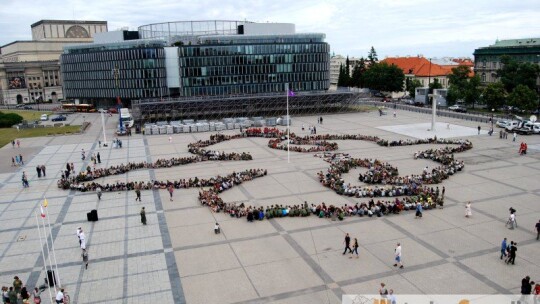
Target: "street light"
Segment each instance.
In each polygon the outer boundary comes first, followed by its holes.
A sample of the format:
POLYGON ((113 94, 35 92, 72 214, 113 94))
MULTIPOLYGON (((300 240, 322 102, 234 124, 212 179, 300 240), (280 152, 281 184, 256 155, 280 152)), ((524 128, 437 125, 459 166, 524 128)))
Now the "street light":
POLYGON ((493 108, 492 107, 491 122, 491 127, 493 130, 494 118, 494 113, 495 109, 493 108))

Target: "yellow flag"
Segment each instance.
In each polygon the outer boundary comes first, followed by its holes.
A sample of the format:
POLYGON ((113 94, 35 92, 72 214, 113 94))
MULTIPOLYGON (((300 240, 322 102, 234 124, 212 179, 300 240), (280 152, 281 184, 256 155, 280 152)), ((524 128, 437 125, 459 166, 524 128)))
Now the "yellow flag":
POLYGON ((48 202, 46 198, 43 203, 43 207, 47 207, 48 206, 48 202))

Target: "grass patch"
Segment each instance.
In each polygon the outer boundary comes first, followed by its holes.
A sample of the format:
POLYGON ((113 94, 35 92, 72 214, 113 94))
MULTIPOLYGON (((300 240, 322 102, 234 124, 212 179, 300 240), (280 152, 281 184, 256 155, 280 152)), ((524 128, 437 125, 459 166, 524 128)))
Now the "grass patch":
POLYGON ((33 121, 37 120, 39 121, 42 114, 48 114, 49 116, 54 113, 50 111, 42 111, 22 110, 21 110, 0 109, 1 113, 14 113, 19 115, 23 117, 23 119, 29 121, 33 121))
POLYGON ((364 112, 377 111, 378 109, 378 107, 369 105, 352 105, 348 108, 354 111, 360 112, 364 112))
POLYGON ((61 127, 48 127, 42 128, 22 129, 18 131, 14 128, 0 128, 0 147, 2 147, 9 143, 13 140, 19 138, 41 137, 42 136, 62 134, 68 134, 75 133, 80 131, 80 126, 63 126, 61 127))

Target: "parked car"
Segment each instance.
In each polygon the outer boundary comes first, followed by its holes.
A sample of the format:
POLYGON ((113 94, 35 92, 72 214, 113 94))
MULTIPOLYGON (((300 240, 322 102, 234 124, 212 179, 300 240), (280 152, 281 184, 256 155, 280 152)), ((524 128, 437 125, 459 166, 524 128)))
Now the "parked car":
POLYGON ((51 119, 53 121, 66 121, 67 117, 63 115, 59 115, 51 119))
POLYGON ((24 108, 22 109, 26 109, 29 110, 34 109, 30 106, 26 105, 22 107, 24 108))
POLYGON ((463 106, 459 105, 454 105, 452 106, 451 106, 447 109, 457 112, 465 113, 467 112, 467 108, 463 106))
POLYGON ((509 121, 507 120, 499 120, 496 122, 496 126, 501 128, 505 128, 507 125, 509 121))
POLYGON ((48 115, 46 114, 42 114, 40 118, 41 121, 48 121, 48 115))
POLYGON ((540 134, 540 123, 536 123, 533 125, 533 129, 532 130, 534 134, 540 134))

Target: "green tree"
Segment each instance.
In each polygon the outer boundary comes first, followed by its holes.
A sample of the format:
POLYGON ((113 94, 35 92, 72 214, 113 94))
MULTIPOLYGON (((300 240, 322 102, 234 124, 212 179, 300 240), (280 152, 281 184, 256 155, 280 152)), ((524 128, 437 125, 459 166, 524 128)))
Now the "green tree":
POLYGON ((476 102, 480 99, 481 93, 480 85, 481 83, 480 79, 478 75, 475 75, 468 80, 465 86, 465 89, 463 93, 464 94, 463 98, 466 104, 470 105, 474 108, 476 102))
POLYGON ((365 85, 369 88, 375 90, 391 92, 397 92, 403 90, 403 85, 405 80, 405 76, 403 72, 400 68, 395 65, 389 65, 386 63, 379 63, 369 67, 363 74, 362 77, 365 85))
POLYGON ((378 63, 378 57, 376 52, 373 46, 372 46, 369 52, 367 57, 368 61, 370 64, 371 67, 377 63, 378 63))
POLYGON ((519 85, 523 85, 533 90, 537 89, 536 88, 536 81, 540 73, 540 68, 537 64, 527 63, 520 63, 515 60, 506 54, 501 57, 502 68, 497 71, 497 76, 500 77, 500 80, 503 84, 507 92, 511 92, 519 85))
POLYGON ((518 84, 514 89, 508 96, 509 105, 518 107, 523 110, 530 111, 536 108, 538 103, 537 99, 538 97, 535 91, 526 86, 522 84, 518 84))
POLYGON ((362 56, 358 61, 353 68, 352 74, 350 82, 351 82, 351 86, 362 88, 364 87, 362 76, 362 74, 366 71, 366 67, 365 60, 362 56))
POLYGON ((487 85, 482 94, 483 100, 486 104, 488 109, 497 109, 501 107, 505 104, 507 93, 504 88, 504 85, 500 82, 495 82, 487 85))
POLYGON ((406 83, 405 81, 406 87, 406 89, 411 97, 414 98, 415 96, 416 88, 421 87, 422 87, 422 83, 417 79, 406 78, 406 83))
POLYGON ((480 78, 477 76, 470 77, 471 71, 467 66, 459 66, 452 69, 452 73, 448 75, 450 85, 447 96, 447 100, 449 104, 453 104, 459 100, 463 100, 466 104, 474 106, 475 102, 480 98, 481 92, 479 87, 480 85, 480 78))
POLYGON ((435 89, 441 89, 443 88, 441 83, 439 82, 438 78, 434 78, 433 82, 429 83, 429 94, 432 94, 435 89))
POLYGON ((343 87, 346 86, 345 81, 345 76, 343 64, 340 64, 340 66, 339 70, 337 86, 339 87, 343 87))

